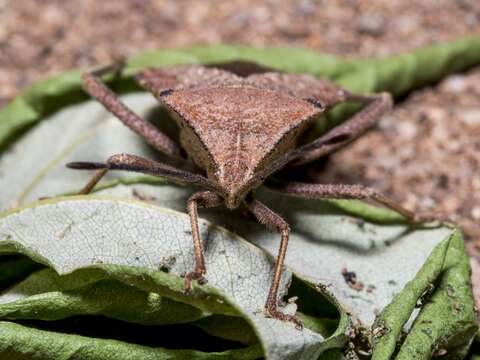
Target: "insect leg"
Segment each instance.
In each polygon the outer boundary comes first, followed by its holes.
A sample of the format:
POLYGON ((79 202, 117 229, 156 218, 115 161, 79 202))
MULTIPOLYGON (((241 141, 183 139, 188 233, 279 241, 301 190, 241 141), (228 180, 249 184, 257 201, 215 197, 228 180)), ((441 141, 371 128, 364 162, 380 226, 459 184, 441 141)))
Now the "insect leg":
POLYGON ((89 193, 102 177, 110 170, 122 170, 143 173, 164 178, 173 182, 185 185, 185 184, 198 186, 209 189, 215 189, 215 186, 204 176, 175 168, 166 164, 129 154, 118 154, 110 157, 106 163, 82 162, 73 162, 66 165, 68 168, 84 170, 97 170, 96 174, 82 190, 80 194, 85 194, 89 193))
POLYGON ((317 139, 292 151, 292 154, 286 154, 292 159, 289 165, 300 165, 317 159, 341 147, 362 135, 367 130, 376 124, 383 114, 387 113, 392 107, 393 102, 390 94, 384 93, 368 96, 347 94, 345 99, 353 101, 367 103, 363 109, 355 114, 349 119, 317 139))
POLYGON ((269 293, 266 301, 264 310, 266 315, 280 320, 293 322, 299 330, 304 327, 299 319, 292 315, 285 314, 278 310, 278 298, 277 300, 279 286, 283 269, 286 252, 289 238, 290 228, 284 219, 274 212, 261 202, 251 197, 247 197, 245 203, 248 208, 260 223, 264 224, 270 229, 278 231, 281 235, 281 241, 274 271, 274 275, 269 293))
POLYGON ((181 158, 181 148, 172 140, 153 125, 137 115, 118 99, 117 95, 102 82, 101 76, 111 72, 118 72, 124 64, 120 63, 102 67, 82 75, 83 89, 90 95, 99 101, 103 106, 117 117, 124 124, 139 135, 146 139, 148 143, 161 152, 176 158, 181 158))
POLYGON ((187 211, 189 215, 191 224, 193 243, 194 243, 195 263, 194 271, 186 274, 184 279, 185 289, 187 292, 191 290, 191 282, 196 279, 201 284, 207 283, 204 277, 206 270, 202 245, 198 225, 198 206, 205 207, 205 208, 218 206, 223 203, 223 199, 218 195, 210 191, 202 191, 194 194, 188 199, 187 206, 187 211))
POLYGON ((109 169, 98 169, 95 174, 91 179, 78 193, 78 195, 85 195, 91 193, 91 192, 100 180, 107 174, 108 170, 109 169))
POLYGON ((295 196, 314 199, 328 198, 347 199, 369 199, 374 201, 403 215, 404 217, 413 222, 418 223, 430 222, 439 219, 437 216, 430 214, 418 214, 406 209, 394 201, 374 189, 360 185, 328 184, 305 183, 297 182, 283 182, 276 180, 271 180, 265 185, 270 189, 295 196))

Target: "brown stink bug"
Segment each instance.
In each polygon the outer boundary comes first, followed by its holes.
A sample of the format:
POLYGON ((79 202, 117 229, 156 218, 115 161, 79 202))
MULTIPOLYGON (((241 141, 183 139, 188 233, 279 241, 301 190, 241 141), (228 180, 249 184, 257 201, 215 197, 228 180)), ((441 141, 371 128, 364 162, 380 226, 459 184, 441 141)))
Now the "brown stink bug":
POLYGON ((109 72, 118 71, 120 67, 112 65, 83 74, 83 89, 101 103, 121 121, 159 151, 177 159, 192 160, 200 170, 195 173, 162 163, 128 154, 113 155, 104 163, 80 162, 68 163, 68 167, 76 169, 97 169, 97 173, 80 193, 87 194, 108 170, 126 170, 154 175, 179 183, 194 185, 204 189, 189 197, 187 208, 191 223, 196 265, 193 271, 185 275, 185 289, 190 290, 192 279, 204 284, 206 271, 201 240, 199 235, 197 207, 214 207, 223 205, 230 209, 245 207, 262 223, 282 235, 272 283, 264 309, 266 315, 278 319, 292 321, 300 328, 301 324, 296 317, 279 312, 277 295, 291 227, 279 215, 255 198, 252 191, 261 185, 296 196, 312 198, 334 198, 371 199, 399 212, 412 221, 421 221, 420 217, 396 204, 376 191, 359 185, 324 184, 293 182, 277 176, 279 170, 315 160, 343 146, 374 125, 379 117, 391 108, 392 100, 390 94, 355 95, 329 82, 306 75, 295 75, 265 70, 251 64, 239 67, 243 71, 235 71, 233 66, 208 66, 195 65, 148 69, 140 72, 136 78, 140 85, 152 92, 176 120, 180 133, 180 145, 175 142, 150 123, 139 117, 124 105, 111 90, 102 83, 100 77, 109 72), (310 143, 298 146, 297 141, 317 117, 335 105, 347 101, 363 103, 364 108, 346 121, 310 143))

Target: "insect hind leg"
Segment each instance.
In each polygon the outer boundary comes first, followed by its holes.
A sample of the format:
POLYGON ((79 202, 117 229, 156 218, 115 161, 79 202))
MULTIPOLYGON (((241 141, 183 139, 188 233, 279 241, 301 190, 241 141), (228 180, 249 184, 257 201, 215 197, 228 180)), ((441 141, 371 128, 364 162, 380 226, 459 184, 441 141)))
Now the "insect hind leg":
POLYGON ((127 171, 142 173, 159 177, 184 185, 192 185, 197 186, 211 190, 216 190, 216 186, 212 182, 202 175, 185 171, 163 163, 147 159, 131 154, 117 154, 110 157, 105 163, 87 162, 72 162, 65 165, 69 168, 80 170, 98 170, 94 176, 85 187, 81 190, 80 194, 87 194, 91 192, 94 187, 108 171, 122 170, 127 171))

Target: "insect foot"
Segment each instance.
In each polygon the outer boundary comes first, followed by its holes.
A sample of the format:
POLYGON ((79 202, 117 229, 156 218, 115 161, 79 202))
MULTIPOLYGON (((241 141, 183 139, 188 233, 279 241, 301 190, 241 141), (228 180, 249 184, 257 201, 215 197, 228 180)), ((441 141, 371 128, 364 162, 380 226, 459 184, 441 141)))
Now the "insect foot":
POLYGON ((300 319, 293 315, 287 314, 282 313, 284 312, 279 311, 276 305, 274 304, 267 304, 264 309, 265 316, 279 320, 284 321, 292 322, 297 330, 303 330, 303 324, 300 319))
POLYGON ((207 283, 207 279, 203 276, 205 273, 205 271, 194 271, 187 273, 184 277, 184 289, 186 294, 187 294, 191 293, 192 287, 192 281, 195 280, 197 281, 199 285, 203 285, 207 283))

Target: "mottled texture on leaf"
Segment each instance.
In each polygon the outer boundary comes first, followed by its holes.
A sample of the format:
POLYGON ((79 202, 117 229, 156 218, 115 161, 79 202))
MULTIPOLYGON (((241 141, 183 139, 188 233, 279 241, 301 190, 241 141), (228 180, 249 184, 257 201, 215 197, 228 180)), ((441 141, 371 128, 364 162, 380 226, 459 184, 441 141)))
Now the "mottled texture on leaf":
MULTIPOLYGON (((67 274, 76 270, 92 266, 102 268, 103 264, 144 267, 154 271, 166 267, 171 273, 179 275, 193 268, 193 248, 189 232, 190 226, 186 215, 140 203, 126 201, 77 197, 66 199, 50 200, 36 206, 15 211, 0 219, 0 251, 20 251, 52 267, 60 274, 67 274)), ((240 238, 202 221, 200 226, 209 272, 209 287, 195 288, 199 293, 189 297, 183 294, 183 284, 180 278, 165 294, 175 300, 188 302, 204 311, 236 315, 241 312, 256 328, 270 358, 274 359, 299 358, 311 359, 321 352, 323 337, 307 329, 299 331, 292 326, 273 319, 265 319, 261 312, 269 288, 273 264, 269 257, 240 238), (227 297, 211 297, 215 292, 210 286, 220 289, 227 297), (236 307, 227 304, 226 299, 234 303, 236 307)), ((109 275, 114 279, 138 286, 137 279, 133 284, 127 275, 123 276, 121 271, 115 271, 116 276, 109 275)), ((285 293, 285 285, 291 275, 287 270, 284 274, 280 293, 285 293)), ((85 281, 86 276, 74 280, 85 281)), ((162 290, 157 288, 156 292, 162 294, 162 290)), ((140 289, 147 290, 144 286, 140 289)))
MULTIPOLYGON (((0 191, 0 207, 4 209, 24 203, 36 200, 41 197, 58 195, 64 192, 81 188, 91 176, 91 172, 82 172, 65 169, 65 162, 79 160, 105 161, 110 155, 117 153, 128 152, 152 158, 156 156, 139 137, 123 125, 111 115, 107 114, 100 104, 91 101, 85 104, 74 106, 61 111, 44 121, 14 144, 6 154, 0 158, 0 183, 9 184, 9 191, 0 191), (56 139, 49 142, 45 139, 56 139), (27 158, 24 153, 30 154, 27 158)), ((156 106, 157 102, 151 96, 139 95, 130 95, 126 102, 136 110, 143 109, 138 112, 142 115, 156 106)), ((113 180, 122 177, 122 173, 108 173, 106 180, 113 180)))
POLYGON ((411 316, 417 306, 418 300, 431 287, 433 287, 436 280, 444 267, 446 255, 451 241, 445 241, 437 246, 434 250, 431 257, 425 262, 420 270, 417 274, 415 281, 411 281, 406 284, 402 292, 396 295, 393 300, 387 306, 376 318, 372 328, 374 347, 373 359, 381 359, 390 358, 395 351, 398 339, 401 337, 404 326, 411 316))
POLYGON ((470 345, 478 328, 477 322, 477 316, 474 310, 474 304, 470 282, 465 280, 469 278, 468 256, 465 251, 460 233, 458 229, 452 236, 446 255, 446 262, 435 293, 425 303, 416 319, 397 356, 397 360, 409 360, 414 356, 419 359, 429 359, 440 349, 445 349, 451 358, 464 358, 467 354, 470 345), (434 348, 430 345, 435 344, 434 348))

